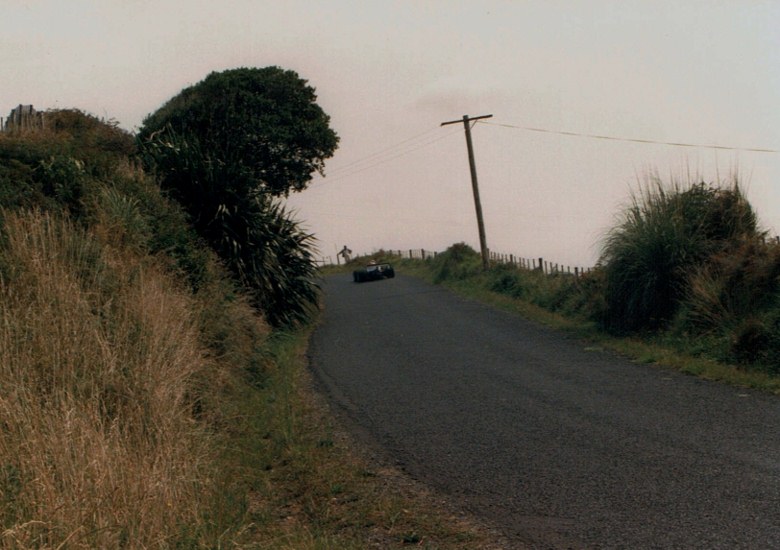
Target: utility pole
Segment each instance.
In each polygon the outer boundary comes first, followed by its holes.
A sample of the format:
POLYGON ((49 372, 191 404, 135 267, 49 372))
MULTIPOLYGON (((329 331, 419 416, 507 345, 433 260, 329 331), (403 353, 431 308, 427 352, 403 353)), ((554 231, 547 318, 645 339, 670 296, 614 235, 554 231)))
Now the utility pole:
POLYGON ((482 119, 491 118, 493 114, 474 117, 463 115, 462 120, 457 120, 441 123, 441 126, 463 122, 467 145, 468 155, 473 193, 477 218, 478 227, 483 269, 488 269, 489 265, 488 248, 487 248, 484 224, 478 186, 475 162, 471 134, 471 122, 482 119))

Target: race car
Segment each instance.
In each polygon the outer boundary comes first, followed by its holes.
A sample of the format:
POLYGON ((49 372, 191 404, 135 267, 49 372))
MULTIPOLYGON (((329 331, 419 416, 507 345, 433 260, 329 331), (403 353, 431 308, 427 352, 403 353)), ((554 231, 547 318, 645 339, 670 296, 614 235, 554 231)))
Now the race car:
POLYGON ((395 275, 394 268, 388 263, 371 263, 366 266, 357 270, 353 271, 353 278, 354 282, 359 282, 374 281, 389 278, 393 278, 395 275))

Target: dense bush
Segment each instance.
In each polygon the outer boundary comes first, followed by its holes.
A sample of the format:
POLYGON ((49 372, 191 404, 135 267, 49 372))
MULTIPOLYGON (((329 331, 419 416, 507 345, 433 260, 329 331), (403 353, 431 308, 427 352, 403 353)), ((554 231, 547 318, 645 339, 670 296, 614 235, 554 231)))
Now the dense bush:
POLYGON ((42 208, 48 210, 65 210, 78 219, 85 214, 88 200, 96 191, 94 185, 97 180, 105 181, 132 170, 128 155, 134 151, 134 141, 131 135, 118 127, 114 122, 105 122, 93 116, 74 109, 47 111, 45 117, 46 124, 45 129, 0 133, 0 203, 6 208, 42 208))
MULTIPOLYGON (((241 68, 211 73, 202 81, 183 90, 145 120, 137 136, 142 148, 151 143, 182 140, 201 155, 209 170, 230 169, 229 178, 217 182, 226 190, 243 197, 255 191, 277 197, 305 189, 314 172, 323 172, 325 160, 331 157, 338 145, 338 135, 329 127, 330 119, 317 103, 315 90, 295 72, 271 66, 262 68, 241 68)), ((177 191, 177 197, 188 209, 192 206, 207 207, 198 189, 189 186, 201 184, 198 180, 177 182, 162 170, 163 184, 177 191)), ((159 167, 163 154, 171 150, 154 152, 153 163, 159 167)))
POLYGON ((766 243, 761 239, 750 239, 738 243, 711 258, 691 274, 688 292, 674 325, 675 331, 707 337, 715 336, 723 343, 720 347, 721 358, 739 363, 758 363, 780 373, 780 245, 775 242, 766 243))
POLYGON ((741 239, 754 239, 759 237, 755 215, 736 183, 728 189, 700 183, 684 189, 676 185, 668 189, 656 178, 643 189, 623 215, 622 220, 608 235, 600 259, 605 275, 605 290, 606 306, 601 321, 608 330, 618 333, 663 327, 673 318, 689 289, 690 275, 713 256, 728 249, 741 239))
POLYGON ((539 270, 525 270, 509 264, 493 263, 487 271, 482 270, 479 254, 463 243, 454 245, 427 264, 434 282, 458 281, 470 288, 474 287, 504 295, 589 323, 593 322, 613 333, 639 335, 691 354, 780 375, 780 239, 769 240, 760 228, 755 214, 735 180, 729 185, 709 185, 701 182, 684 187, 675 183, 666 187, 656 177, 646 185, 623 214, 617 226, 608 234, 598 267, 576 277, 566 273, 546 274, 539 270))
POLYGON ((445 251, 434 258, 432 265, 434 276, 434 282, 438 283, 448 280, 462 280, 480 273, 482 269, 481 256, 469 246, 464 243, 458 243, 451 246, 445 251))
POLYGON ((529 291, 527 281, 522 275, 519 270, 507 264, 500 264, 490 269, 489 286, 490 290, 502 294, 521 299, 527 297, 529 291))
POLYGON ((319 290, 317 283, 318 275, 313 256, 313 236, 301 230, 298 224, 278 202, 267 197, 255 196, 244 202, 231 213, 225 213, 225 218, 221 225, 224 231, 222 239, 216 243, 217 251, 222 258, 229 258, 228 266, 236 272, 240 280, 271 324, 278 327, 295 325, 308 319, 318 302, 319 290))
POLYGON ((105 178, 110 176, 127 161, 135 151, 135 141, 132 135, 119 127, 115 120, 103 120, 77 109, 58 109, 45 112, 45 130, 66 140, 69 146, 70 154, 82 161, 87 172, 94 177, 105 178))

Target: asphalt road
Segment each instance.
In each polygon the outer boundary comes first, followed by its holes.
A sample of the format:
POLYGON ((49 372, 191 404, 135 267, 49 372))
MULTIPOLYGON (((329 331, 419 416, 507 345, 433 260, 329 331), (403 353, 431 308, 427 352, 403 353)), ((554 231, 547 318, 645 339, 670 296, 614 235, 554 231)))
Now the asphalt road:
POLYGON ((638 364, 511 315, 459 297, 445 290, 402 275, 390 280, 356 284, 345 274, 326 279, 324 319, 310 341, 310 362, 320 386, 354 430, 415 478, 497 525, 518 547, 551 548, 780 548, 780 397, 699 380, 655 366, 638 364))

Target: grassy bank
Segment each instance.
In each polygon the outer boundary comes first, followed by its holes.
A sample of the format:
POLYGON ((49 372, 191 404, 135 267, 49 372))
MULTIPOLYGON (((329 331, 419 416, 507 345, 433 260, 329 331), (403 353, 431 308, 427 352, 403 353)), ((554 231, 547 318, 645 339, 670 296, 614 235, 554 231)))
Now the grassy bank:
POLYGON ((304 354, 310 329, 274 334, 239 295, 226 293, 225 282, 215 282, 193 297, 147 257, 101 245, 98 239, 64 219, 41 213, 7 214, 4 225, 3 272, 0 297, 0 381, 8 390, 0 400, 4 428, 0 443, 0 516, 3 526, 0 545, 7 548, 84 547, 172 548, 231 547, 260 548, 400 548, 412 544, 427 548, 491 548, 494 536, 452 513, 432 496, 394 471, 354 452, 352 441, 333 424, 328 410, 311 387, 304 354))
POLYGON ((50 130, 0 136, 0 388, 0 548, 392 548, 413 545, 428 548, 491 548, 496 537, 459 516, 398 473, 361 454, 331 420, 327 409, 310 387, 304 353, 310 328, 292 332, 272 331, 255 298, 242 289, 187 223, 187 216, 132 159, 133 138, 111 125, 78 111, 52 112, 50 130))

